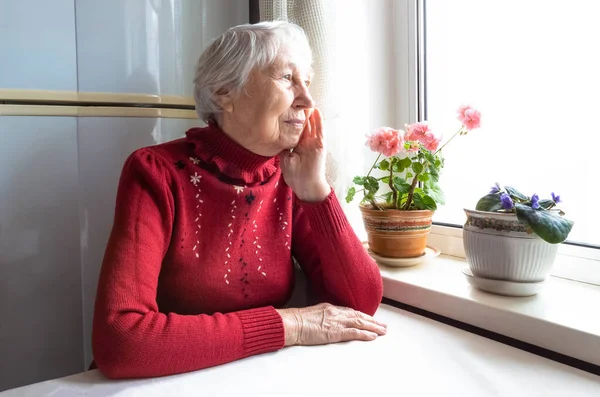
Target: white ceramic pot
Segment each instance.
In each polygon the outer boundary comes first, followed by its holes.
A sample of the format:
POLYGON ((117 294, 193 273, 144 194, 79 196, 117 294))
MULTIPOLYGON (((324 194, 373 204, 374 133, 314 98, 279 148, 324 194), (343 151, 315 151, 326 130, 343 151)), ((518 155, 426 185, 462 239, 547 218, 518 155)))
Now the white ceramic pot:
POLYGON ((521 282, 536 282, 543 281, 549 274, 556 256, 558 244, 551 244, 546 242, 533 233, 527 225, 518 221, 516 214, 488 212, 465 209, 467 220, 463 228, 463 241, 468 264, 474 276, 491 279, 521 282))

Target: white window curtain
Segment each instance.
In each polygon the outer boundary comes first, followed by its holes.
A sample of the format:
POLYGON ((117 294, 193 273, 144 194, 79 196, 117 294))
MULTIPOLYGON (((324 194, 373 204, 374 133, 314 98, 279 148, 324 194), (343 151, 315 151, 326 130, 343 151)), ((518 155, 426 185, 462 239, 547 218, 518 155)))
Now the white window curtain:
POLYGON ((346 163, 344 147, 349 143, 343 141, 336 121, 340 119, 336 103, 336 80, 333 75, 336 68, 335 39, 336 28, 335 23, 335 1, 308 0, 260 0, 259 5, 261 21, 284 20, 294 23, 302 27, 307 35, 313 54, 313 67, 315 74, 310 90, 318 108, 322 111, 325 122, 328 154, 327 165, 327 178, 342 202, 351 177, 341 171, 341 165, 346 163))
POLYGON ((277 20, 286 20, 301 26, 307 34, 313 53, 313 67, 315 74, 311 87, 311 92, 324 117, 325 131, 328 152, 327 177, 359 238, 367 239, 358 205, 359 197, 349 204, 345 203, 345 196, 354 176, 366 174, 376 156, 365 147, 365 135, 380 126, 402 127, 409 120, 404 117, 400 107, 405 101, 406 95, 396 97, 396 81, 405 81, 397 76, 402 73, 404 59, 396 59, 395 42, 396 11, 408 8, 408 0, 259 0, 260 21, 277 20))

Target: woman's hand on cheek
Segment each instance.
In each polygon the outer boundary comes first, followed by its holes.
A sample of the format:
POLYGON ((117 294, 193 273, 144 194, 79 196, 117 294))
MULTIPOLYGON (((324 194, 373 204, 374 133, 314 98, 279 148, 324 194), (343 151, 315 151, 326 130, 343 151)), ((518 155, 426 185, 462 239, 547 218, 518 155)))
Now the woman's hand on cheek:
POLYGON ((300 200, 308 202, 316 202, 323 201, 330 193, 331 189, 326 180, 325 173, 326 155, 325 142, 322 124, 322 115, 318 109, 308 109, 304 111, 307 117, 305 126, 298 144, 291 152, 285 151, 280 155, 282 173, 286 183, 294 192, 300 200))

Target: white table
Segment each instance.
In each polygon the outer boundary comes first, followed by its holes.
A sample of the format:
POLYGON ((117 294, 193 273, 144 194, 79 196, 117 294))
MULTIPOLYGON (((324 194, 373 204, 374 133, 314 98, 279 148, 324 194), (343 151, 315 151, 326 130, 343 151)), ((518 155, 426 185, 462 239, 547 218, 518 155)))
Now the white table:
POLYGON ((555 362, 387 305, 382 305, 375 316, 388 324, 388 334, 372 342, 354 342, 322 346, 285 348, 277 352, 253 357, 221 366, 181 375, 153 379, 122 381, 111 381, 95 370, 10 390, 0 393, 0 397, 141 396, 335 396, 459 396, 463 397, 506 396, 547 396, 600 396, 600 377, 555 362))

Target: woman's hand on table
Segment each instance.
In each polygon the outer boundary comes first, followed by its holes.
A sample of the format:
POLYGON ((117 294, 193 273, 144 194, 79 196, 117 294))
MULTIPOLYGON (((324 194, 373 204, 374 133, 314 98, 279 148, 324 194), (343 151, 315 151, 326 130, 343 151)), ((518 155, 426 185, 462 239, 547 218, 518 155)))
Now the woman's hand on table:
POLYGON ((285 346, 298 345, 319 345, 354 340, 369 341, 386 334, 387 325, 376 320, 367 314, 345 307, 335 306, 327 303, 323 303, 318 305, 304 308, 283 309, 277 310, 283 320, 285 331, 285 346))
POLYGON ((301 136, 297 146, 292 152, 284 151, 281 155, 280 164, 285 182, 294 192, 300 200, 308 202, 316 202, 323 201, 330 193, 331 189, 325 177, 326 153, 322 122, 322 116, 319 109, 305 109, 306 122, 301 136))

